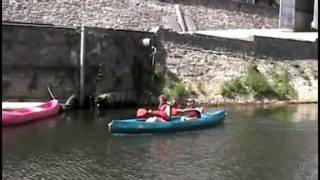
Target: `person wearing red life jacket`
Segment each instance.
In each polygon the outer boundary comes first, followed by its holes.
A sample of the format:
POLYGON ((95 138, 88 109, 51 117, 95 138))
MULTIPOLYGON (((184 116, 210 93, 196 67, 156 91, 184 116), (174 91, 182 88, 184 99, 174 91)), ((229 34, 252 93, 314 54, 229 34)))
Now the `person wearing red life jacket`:
POLYGON ((177 112, 182 116, 181 119, 182 121, 189 120, 193 120, 197 119, 201 117, 201 113, 203 113, 203 108, 196 108, 195 105, 195 100, 190 98, 186 100, 187 102, 187 107, 184 109, 177 109, 177 112))
MULTIPOLYGON (((187 108, 185 109, 190 110, 195 109, 195 100, 190 98, 188 99, 187 100, 187 108)), ((199 111, 188 111, 188 117, 195 118, 200 118, 201 116, 201 112, 199 111)))
POLYGON ((167 101, 167 99, 165 95, 161 95, 158 97, 159 103, 158 110, 154 111, 150 110, 148 112, 150 116, 154 116, 152 117, 147 119, 146 121, 149 122, 153 122, 157 120, 160 121, 165 122, 169 120, 171 116, 171 108, 167 101))

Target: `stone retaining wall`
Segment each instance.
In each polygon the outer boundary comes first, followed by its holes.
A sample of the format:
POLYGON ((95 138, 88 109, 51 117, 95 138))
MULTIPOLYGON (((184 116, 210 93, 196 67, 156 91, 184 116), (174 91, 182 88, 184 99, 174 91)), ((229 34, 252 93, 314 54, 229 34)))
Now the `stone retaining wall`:
POLYGON ((2 3, 2 15, 3 21, 32 23, 51 24, 63 26, 80 26, 82 22, 85 26, 92 27, 138 30, 148 31, 154 27, 160 26, 164 18, 173 17, 177 20, 174 4, 179 4, 184 14, 190 16, 193 20, 198 30, 232 29, 247 28, 278 28, 278 9, 245 3, 235 2, 228 0, 203 0, 199 1, 187 0, 104 0, 87 0, 83 1, 75 0, 30 0, 26 1, 16 0, 4 0, 2 3))
MULTIPOLYGON (((245 41, 241 42, 241 40, 237 46, 229 45, 235 49, 243 43, 243 47, 249 47, 238 51, 229 50, 229 48, 225 48, 218 50, 215 46, 219 43, 215 37, 207 37, 201 41, 192 35, 181 35, 175 38, 173 36, 167 36, 169 32, 163 33, 159 32, 161 43, 166 54, 167 73, 171 74, 185 85, 194 98, 200 103, 209 104, 240 103, 254 103, 257 101, 250 95, 240 96, 233 99, 222 97, 220 88, 223 83, 237 77, 245 77, 247 66, 253 62, 257 65, 258 70, 266 77, 270 84, 272 84, 272 72, 276 67, 280 67, 291 74, 292 78, 291 82, 298 96, 292 102, 318 102, 318 61, 314 57, 314 50, 309 52, 311 59, 298 59, 292 55, 293 59, 275 58, 264 56, 265 58, 255 57, 256 52, 251 54, 252 50, 256 51, 260 47, 256 47, 256 43, 252 42, 253 47, 245 41), (192 43, 192 38, 197 39, 198 44, 192 43), (199 46, 203 43, 206 46, 199 46)), ((287 48, 294 52, 293 55, 303 55, 305 50, 313 49, 314 45, 310 47, 301 45, 302 49, 283 43, 281 48, 287 48)), ((284 56, 288 50, 281 51, 270 46, 263 52, 271 52, 276 51, 284 56)), ((265 99, 261 102, 277 102, 277 99, 265 99)), ((227 47, 229 43, 225 43, 224 46, 227 47)), ((288 53, 286 57, 291 56, 288 53)), ((284 40, 281 42, 288 42, 284 40)))

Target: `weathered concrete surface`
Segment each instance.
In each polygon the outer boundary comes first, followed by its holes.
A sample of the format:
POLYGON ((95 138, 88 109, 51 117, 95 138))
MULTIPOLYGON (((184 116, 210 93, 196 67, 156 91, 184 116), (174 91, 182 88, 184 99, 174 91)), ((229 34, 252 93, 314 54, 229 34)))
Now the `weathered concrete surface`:
POLYGON ((235 2, 228 0, 204 0, 200 1, 188 0, 131 0, 87 0, 83 1, 75 0, 61 0, 49 1, 35 0, 31 1, 11 0, 2 1, 2 17, 4 21, 19 22, 40 23, 69 26, 80 26, 83 21, 85 26, 92 27, 138 30, 147 31, 156 26, 160 26, 162 17, 175 16, 174 4, 179 4, 184 14, 192 17, 196 27, 200 30, 227 29, 252 28, 278 28, 278 9, 274 8, 264 7, 257 5, 235 2))
POLYGON ((72 94, 77 92, 79 87, 78 83, 79 49, 79 33, 74 29, 26 26, 2 25, 2 96, 3 100, 18 100, 22 101, 27 100, 39 100, 44 101, 50 98, 46 85, 48 85, 52 88, 54 95, 58 98, 66 98, 72 94))
MULTIPOLYGON (((51 98, 46 87, 49 85, 57 99, 64 101, 70 96, 74 94, 79 97, 79 81, 80 74, 79 70, 80 32, 75 29, 24 25, 2 25, 3 29, 2 54, 2 90, 3 100, 16 101, 45 101, 51 98)), ((85 39, 85 69, 86 73, 85 92, 86 99, 90 96, 104 94, 108 94, 107 103, 112 104, 135 104, 146 103, 142 97, 146 96, 144 91, 149 91, 151 82, 151 47, 143 45, 142 39, 149 38, 154 45, 154 33, 131 31, 119 31, 96 28, 86 28, 85 39)))
POLYGON ((305 41, 289 40, 272 38, 266 37, 262 37, 256 36, 255 39, 255 55, 258 57, 262 57, 266 56, 273 57, 281 59, 318 59, 316 47, 317 47, 317 42, 309 42, 305 41))
POLYGON ((295 3, 295 11, 294 16, 295 14, 294 21, 294 30, 297 31, 309 31, 311 28, 311 24, 313 19, 314 1, 315 0, 302 1, 296 0, 295 3))
POLYGON ((80 35, 75 29, 69 28, 57 28, 42 26, 43 27, 16 25, 2 25, 2 38, 2 51, 4 52, 2 55, 2 64, 5 66, 30 66, 28 65, 43 67, 62 67, 77 68, 79 64, 78 59, 79 52, 79 48, 80 40, 79 42, 80 35))
POLYGON ((152 33, 132 31, 123 31, 109 30, 98 28, 88 28, 86 32, 86 48, 85 52, 86 70, 86 88, 87 94, 93 94, 98 95, 103 94, 107 94, 106 98, 109 105, 118 103, 121 104, 128 103, 135 104, 140 104, 139 98, 143 95, 143 91, 149 91, 148 87, 151 83, 150 69, 151 67, 151 46, 145 47, 141 41, 146 38, 154 39, 154 34, 152 33))
POLYGON ((70 95, 78 93, 79 85, 79 73, 77 69, 60 67, 61 68, 47 67, 41 67, 33 66, 30 63, 29 67, 5 66, 4 64, 2 67, 2 99, 10 101, 45 101, 50 99, 51 97, 47 89, 48 84, 52 90, 55 97, 61 100, 66 100, 70 95))

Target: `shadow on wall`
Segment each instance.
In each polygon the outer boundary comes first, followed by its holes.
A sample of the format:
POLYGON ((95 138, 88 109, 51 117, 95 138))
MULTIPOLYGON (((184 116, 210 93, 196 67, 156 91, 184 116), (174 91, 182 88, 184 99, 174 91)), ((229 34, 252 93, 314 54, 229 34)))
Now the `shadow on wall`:
POLYGON ((105 107, 143 105, 156 104, 156 98, 161 92, 164 85, 163 73, 165 73, 165 51, 156 39, 155 34, 146 32, 118 30, 109 30, 98 28, 87 28, 86 35, 86 48, 85 52, 86 66, 86 89, 87 99, 90 95, 96 106, 105 107), (154 51, 156 47, 156 52, 154 51))
MULTIPOLYGON (((92 100, 96 100, 109 106, 117 106, 148 105, 156 103, 156 97, 161 93, 165 83, 164 73, 166 72, 165 65, 166 53, 159 40, 156 38, 154 33, 96 28, 86 28, 85 51, 86 93, 85 103, 92 106, 92 100), (147 38, 151 40, 149 45, 144 45, 142 40, 147 38), (153 60, 153 51, 152 46, 158 48, 153 60)), ((80 32, 75 29, 69 28, 60 28, 48 26, 16 25, 7 25, 2 25, 3 29, 3 37, 2 46, 3 58, 2 62, 3 66, 3 100, 44 101, 48 100, 50 97, 46 87, 49 85, 55 97, 62 102, 67 101, 68 97, 73 97, 72 101, 76 102, 79 96, 80 78, 79 64, 80 44, 80 32)))
POLYGON ((87 32, 86 41, 86 74, 87 94, 93 97, 94 105, 100 107, 131 106, 140 105, 149 106, 158 104, 157 97, 161 94, 165 93, 172 101, 176 102, 188 94, 185 88, 177 76, 166 68, 166 50, 161 41, 162 37, 152 33, 132 31, 110 30, 95 28, 89 28, 87 32))

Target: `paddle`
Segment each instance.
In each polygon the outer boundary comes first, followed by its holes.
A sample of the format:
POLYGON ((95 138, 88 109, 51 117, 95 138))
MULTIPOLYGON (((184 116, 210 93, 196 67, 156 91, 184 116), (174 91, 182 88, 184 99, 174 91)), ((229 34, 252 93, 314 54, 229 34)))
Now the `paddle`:
POLYGON ((49 86, 50 85, 47 85, 47 89, 52 99, 55 100, 56 99, 53 94, 49 86))
POLYGON ((147 110, 143 108, 139 108, 137 111, 136 117, 137 116, 139 118, 144 118, 145 117, 149 114, 147 110))
MULTIPOLYGON (((53 100, 57 100, 56 99, 51 90, 49 86, 50 85, 47 85, 47 89, 50 95, 53 100)), ((63 111, 61 110, 66 110, 66 109, 69 105, 70 104, 65 104, 59 103, 60 107, 61 105, 61 109, 59 110, 63 111)))

